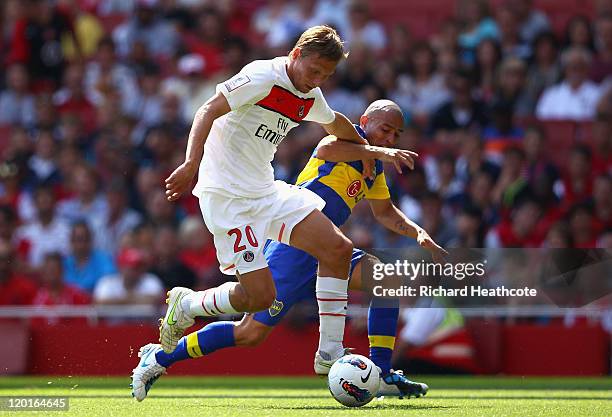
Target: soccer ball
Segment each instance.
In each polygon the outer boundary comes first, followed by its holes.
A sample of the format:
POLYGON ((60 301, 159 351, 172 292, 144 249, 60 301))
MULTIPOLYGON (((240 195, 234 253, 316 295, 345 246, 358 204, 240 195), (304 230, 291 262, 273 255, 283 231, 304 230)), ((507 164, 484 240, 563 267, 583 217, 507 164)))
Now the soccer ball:
POLYGON ((352 354, 342 357, 336 361, 331 368, 328 377, 328 387, 333 397, 342 404, 349 407, 359 407, 368 403, 377 395, 380 384, 380 376, 378 367, 369 359, 361 355, 352 354))

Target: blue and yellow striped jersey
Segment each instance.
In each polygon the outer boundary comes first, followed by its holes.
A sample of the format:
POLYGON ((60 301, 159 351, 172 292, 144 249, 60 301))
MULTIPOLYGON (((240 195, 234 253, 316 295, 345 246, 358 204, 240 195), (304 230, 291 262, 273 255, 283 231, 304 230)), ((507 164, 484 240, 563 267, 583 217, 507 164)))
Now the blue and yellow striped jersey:
MULTIPOLYGON (((298 177, 296 184, 314 192, 326 201, 326 205, 322 212, 338 227, 345 223, 357 203, 364 198, 369 199, 389 199, 390 195, 383 169, 382 161, 376 160, 375 167, 374 180, 364 179, 362 175, 363 171, 363 165, 361 161, 343 162, 330 162, 315 157, 317 152, 316 148, 307 164, 298 177)), ((364 132, 357 126, 358 131, 365 137, 364 132)))

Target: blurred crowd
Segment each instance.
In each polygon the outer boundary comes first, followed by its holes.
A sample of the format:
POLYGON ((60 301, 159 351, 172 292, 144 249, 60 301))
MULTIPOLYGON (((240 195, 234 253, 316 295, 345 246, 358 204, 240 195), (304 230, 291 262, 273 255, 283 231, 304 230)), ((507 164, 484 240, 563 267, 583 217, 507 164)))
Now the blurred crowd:
MULTIPOLYGON (((351 53, 323 89, 330 106, 356 121, 371 101, 384 97, 396 101, 404 110, 406 127, 398 145, 420 153, 416 169, 400 174, 387 170, 392 196, 404 213, 424 227, 444 247, 538 247, 569 248, 612 247, 612 1, 592 1, 589 15, 575 14, 560 31, 532 0, 450 0, 457 12, 422 39, 412 34, 410 26, 379 20, 372 0, 6 0, 1 3, 0 72, 0 304, 158 304, 167 287, 209 288, 225 279, 219 272, 211 236, 204 226, 195 197, 186 195, 177 203, 166 202, 162 180, 183 160, 187 134, 196 109, 214 94, 216 84, 236 74, 247 62, 286 54, 304 28, 325 22, 337 28, 351 53)), ((274 164, 277 179, 293 182, 324 133, 317 125, 306 124, 293 131, 279 147, 274 164)), ((377 226, 364 202, 343 230, 358 247, 403 248, 417 243, 377 226)), ((409 13, 410 2, 398 2, 398 13, 409 13)))

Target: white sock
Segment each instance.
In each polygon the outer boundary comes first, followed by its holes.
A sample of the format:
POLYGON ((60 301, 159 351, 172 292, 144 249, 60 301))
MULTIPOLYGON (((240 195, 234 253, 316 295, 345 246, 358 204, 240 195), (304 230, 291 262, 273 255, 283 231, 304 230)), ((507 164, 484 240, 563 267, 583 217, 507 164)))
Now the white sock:
POLYGON ((181 302, 184 310, 189 312, 192 317, 203 316, 209 317, 224 314, 234 314, 239 312, 231 305, 229 297, 230 290, 235 287, 238 283, 234 282, 227 282, 217 287, 192 293, 184 297, 181 302))
POLYGON ((323 358, 328 360, 335 359, 339 357, 343 354, 343 341, 346 315, 347 311, 347 303, 348 279, 342 279, 330 277, 317 277, 316 288, 316 295, 318 304, 320 325, 319 352, 323 358), (328 359, 325 354, 331 357, 328 359))

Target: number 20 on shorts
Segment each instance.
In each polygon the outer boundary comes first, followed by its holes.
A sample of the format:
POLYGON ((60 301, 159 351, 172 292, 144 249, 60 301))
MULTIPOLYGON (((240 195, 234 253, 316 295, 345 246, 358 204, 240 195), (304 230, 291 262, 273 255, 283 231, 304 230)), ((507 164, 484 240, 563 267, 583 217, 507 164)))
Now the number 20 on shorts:
POLYGON ((234 247, 234 252, 237 253, 242 251, 246 249, 246 245, 241 244, 243 235, 245 235, 248 242, 252 247, 258 247, 258 242, 251 226, 247 225, 244 229, 244 233, 240 228, 235 228, 228 231, 228 236, 235 236, 234 247))

